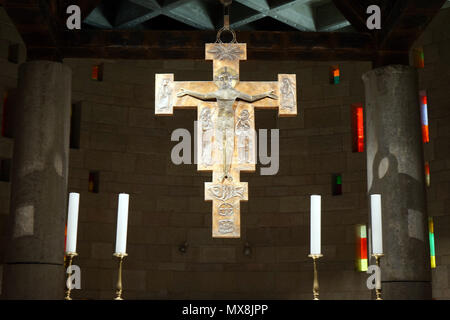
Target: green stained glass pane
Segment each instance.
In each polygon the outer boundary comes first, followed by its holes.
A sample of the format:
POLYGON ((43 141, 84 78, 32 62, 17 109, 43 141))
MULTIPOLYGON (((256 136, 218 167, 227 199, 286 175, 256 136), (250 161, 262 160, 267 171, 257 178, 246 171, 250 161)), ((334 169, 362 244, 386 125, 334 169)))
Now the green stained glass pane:
POLYGON ((429 233, 430 249, 430 254, 431 256, 435 256, 435 250, 434 235, 433 233, 429 233))
POLYGON ((335 76, 334 78, 334 82, 335 84, 339 84, 340 77, 339 76, 335 76))

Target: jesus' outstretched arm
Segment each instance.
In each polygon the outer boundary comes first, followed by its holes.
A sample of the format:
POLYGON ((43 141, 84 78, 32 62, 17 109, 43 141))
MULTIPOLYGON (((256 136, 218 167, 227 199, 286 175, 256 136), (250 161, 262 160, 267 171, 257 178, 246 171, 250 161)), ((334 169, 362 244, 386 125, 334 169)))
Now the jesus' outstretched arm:
POLYGON ((254 102, 262 99, 268 97, 274 99, 278 99, 278 96, 274 94, 274 90, 270 90, 272 91, 255 95, 250 95, 240 92, 237 98, 248 102, 254 102))
POLYGON ((216 98, 213 92, 207 93, 201 93, 190 91, 191 90, 180 89, 180 92, 177 93, 177 97, 182 97, 186 95, 202 100, 213 100, 216 98))

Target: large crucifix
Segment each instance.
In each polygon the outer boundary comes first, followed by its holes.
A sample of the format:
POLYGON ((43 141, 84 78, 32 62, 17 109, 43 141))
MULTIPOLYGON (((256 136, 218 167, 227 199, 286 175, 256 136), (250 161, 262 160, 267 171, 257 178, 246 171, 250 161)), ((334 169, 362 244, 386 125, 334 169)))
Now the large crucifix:
POLYGON ((239 60, 246 60, 246 43, 219 43, 205 44, 205 60, 213 60, 213 81, 174 81, 174 74, 156 74, 155 85, 155 115, 173 115, 173 108, 197 108, 197 147, 198 171, 213 171, 212 182, 205 182, 205 200, 213 203, 212 236, 218 238, 240 238, 240 201, 248 201, 248 184, 240 181, 240 171, 254 172, 256 161, 255 108, 278 108, 280 116, 297 116, 296 79, 295 74, 278 74, 278 81, 260 82, 239 82, 239 60))

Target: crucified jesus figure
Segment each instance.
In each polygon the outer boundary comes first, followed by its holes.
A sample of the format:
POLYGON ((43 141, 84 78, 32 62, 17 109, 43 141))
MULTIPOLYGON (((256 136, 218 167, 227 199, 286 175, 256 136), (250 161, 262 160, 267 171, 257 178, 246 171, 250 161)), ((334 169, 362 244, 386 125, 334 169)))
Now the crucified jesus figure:
POLYGON ((216 131, 223 134, 218 136, 219 145, 223 152, 223 175, 220 179, 221 183, 226 179, 231 181, 232 179, 230 172, 234 148, 234 126, 235 128, 234 120, 235 118, 233 105, 236 100, 242 100, 248 102, 252 102, 260 100, 267 97, 274 99, 278 99, 273 90, 265 93, 255 95, 251 95, 243 93, 234 89, 233 80, 237 80, 237 77, 232 75, 226 68, 215 77, 214 81, 218 88, 218 90, 210 93, 200 93, 182 89, 177 94, 178 98, 187 95, 205 101, 216 101, 218 106, 218 114, 215 125, 216 131))

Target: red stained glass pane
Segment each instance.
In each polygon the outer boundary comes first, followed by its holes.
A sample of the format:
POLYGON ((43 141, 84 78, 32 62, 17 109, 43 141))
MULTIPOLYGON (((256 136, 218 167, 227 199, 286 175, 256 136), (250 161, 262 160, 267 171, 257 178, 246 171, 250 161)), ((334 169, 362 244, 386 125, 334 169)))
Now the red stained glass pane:
POLYGON ((427 96, 425 95, 426 96, 422 96, 422 104, 428 105, 427 104, 427 96))
POLYGON ((92 79, 95 80, 99 80, 99 66, 93 66, 92 71, 92 79))
POLYGON ((361 104, 353 104, 352 107, 352 148, 353 152, 364 152, 364 127, 363 108, 361 104))
POLYGON ((426 186, 429 187, 430 185, 430 166, 428 161, 426 161, 425 164, 425 178, 426 186))
POLYGON ((367 238, 361 238, 360 241, 361 259, 367 259, 367 238))
POLYGON ((429 141, 429 130, 428 125, 422 125, 422 131, 423 141, 424 143, 428 143, 429 141))

